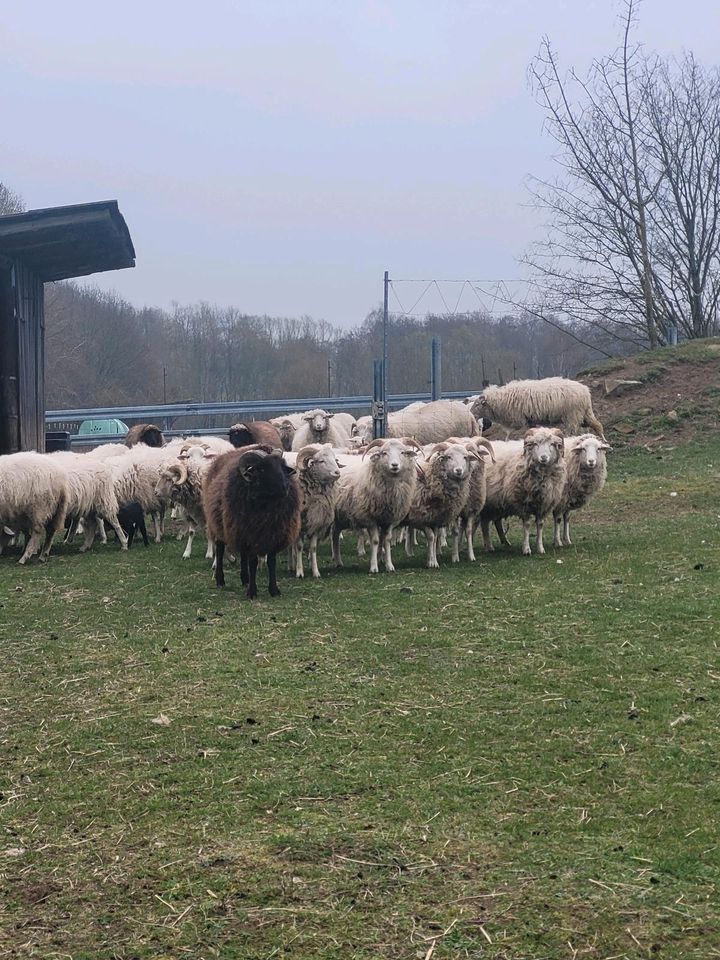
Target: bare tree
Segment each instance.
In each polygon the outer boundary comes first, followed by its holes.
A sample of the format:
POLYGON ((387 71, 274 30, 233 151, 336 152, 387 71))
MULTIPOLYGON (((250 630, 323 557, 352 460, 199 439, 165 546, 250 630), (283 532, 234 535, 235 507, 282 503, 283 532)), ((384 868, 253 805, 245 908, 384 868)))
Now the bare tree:
POLYGON ((706 71, 687 53, 679 64, 659 62, 654 71, 646 76, 644 101, 647 106, 647 151, 659 182, 651 213, 654 276, 653 281, 658 309, 666 327, 676 326, 689 338, 708 336, 718 330, 720 287, 720 74, 719 70, 706 71))
POLYGON ((21 196, 2 182, 0 182, 0 216, 10 215, 23 212, 25 209, 25 205, 21 196))
POLYGON ((617 51, 593 64, 585 81, 574 72, 564 78, 550 41, 546 38, 530 68, 531 83, 546 117, 546 128, 561 149, 558 159, 565 176, 552 182, 534 180, 531 188, 540 205, 550 213, 548 239, 531 250, 525 259, 533 268, 545 310, 562 313, 578 321, 613 329, 618 339, 657 344, 659 335, 652 277, 652 257, 649 240, 648 213, 655 187, 645 170, 645 98, 654 66, 629 39, 637 8, 636 0, 626 0, 621 45, 617 51))

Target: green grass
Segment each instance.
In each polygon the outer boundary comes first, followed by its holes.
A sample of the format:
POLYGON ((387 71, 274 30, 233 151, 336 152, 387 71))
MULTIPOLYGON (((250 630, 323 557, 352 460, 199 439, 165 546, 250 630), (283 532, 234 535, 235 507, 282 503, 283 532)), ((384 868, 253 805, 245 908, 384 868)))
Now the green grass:
POLYGON ((232 567, 226 592, 214 591, 201 547, 184 563, 176 541, 122 554, 112 545, 89 557, 61 548, 48 565, 19 568, 12 557, 0 557, 0 957, 89 958, 426 958, 707 958, 720 955, 720 848, 717 831, 720 808, 720 630, 720 439, 650 454, 644 448, 615 454, 606 493, 574 523, 575 547, 523 559, 517 548, 431 573, 417 559, 400 561, 398 574, 370 578, 346 545, 347 568, 317 582, 282 580, 283 598, 247 603, 232 567))

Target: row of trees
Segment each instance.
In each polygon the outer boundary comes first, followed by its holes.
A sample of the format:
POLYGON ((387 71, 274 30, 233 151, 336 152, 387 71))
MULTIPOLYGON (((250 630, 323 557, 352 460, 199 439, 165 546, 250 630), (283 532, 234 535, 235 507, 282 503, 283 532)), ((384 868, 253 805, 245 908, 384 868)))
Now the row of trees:
MULTIPOLYGON (((58 283, 46 287, 46 386, 48 407, 59 408, 151 402, 200 401, 371 394, 373 361, 382 354, 382 311, 374 310, 355 328, 341 330, 307 317, 296 319, 250 316, 231 308, 220 308, 205 304, 175 307, 172 311, 137 309, 116 295, 71 283, 58 283)), ((608 349, 607 340, 597 335, 594 348, 577 341, 563 325, 551 326, 528 316, 493 318, 481 312, 462 316, 391 317, 389 332, 389 390, 401 393, 428 390, 431 338, 440 336, 443 349, 443 385, 446 390, 479 390, 482 381, 545 375, 570 375, 608 349)))

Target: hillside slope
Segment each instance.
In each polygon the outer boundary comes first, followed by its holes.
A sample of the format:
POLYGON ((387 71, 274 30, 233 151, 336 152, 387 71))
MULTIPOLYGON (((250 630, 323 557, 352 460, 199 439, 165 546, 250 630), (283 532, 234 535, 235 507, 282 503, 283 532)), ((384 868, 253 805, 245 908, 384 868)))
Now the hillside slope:
POLYGON ((581 372, 577 378, 589 386, 592 393, 594 410, 604 426, 609 440, 615 444, 643 444, 667 440, 689 439, 700 432, 720 430, 720 338, 711 338, 646 352, 632 357, 610 360, 581 372))

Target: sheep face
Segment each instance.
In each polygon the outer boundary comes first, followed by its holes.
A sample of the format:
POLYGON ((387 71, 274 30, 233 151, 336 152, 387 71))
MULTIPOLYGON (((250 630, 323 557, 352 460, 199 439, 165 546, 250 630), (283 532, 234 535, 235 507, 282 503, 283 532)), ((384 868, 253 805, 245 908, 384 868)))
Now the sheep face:
POLYGON ((268 454, 261 450, 252 450, 245 454, 238 464, 238 478, 245 486, 250 488, 248 492, 252 498, 259 500, 266 499, 272 500, 284 497, 290 489, 290 478, 295 475, 295 471, 284 462, 281 451, 274 450, 268 454))
POLYGON ((313 434, 322 434, 326 432, 328 428, 330 419, 335 415, 319 409, 307 412, 302 419, 310 425, 310 429, 313 434))
POLYGON ((599 466, 605 462, 605 451, 610 450, 610 445, 602 441, 597 437, 593 435, 587 435, 572 449, 572 455, 578 458, 579 466, 582 471, 592 472, 599 466))
POLYGON ((160 499, 165 500, 176 501, 179 496, 180 487, 187 481, 188 475, 188 470, 184 463, 179 462, 167 466, 162 472, 155 488, 155 492, 160 499))
POLYGON ((545 428, 535 428, 526 434, 524 440, 524 456, 534 467, 543 469, 551 467, 560 461, 564 455, 564 439, 560 430, 545 428))
POLYGON ((398 440, 384 440, 381 445, 368 450, 368 455, 375 468, 391 476, 398 476, 410 467, 417 455, 417 451, 398 440))
POLYGON ((439 462, 441 466, 441 472, 450 479, 460 482, 467 478, 470 472, 472 463, 476 458, 462 444, 444 444, 431 455, 431 459, 439 462))
POLYGON ((330 443, 320 448, 307 462, 307 467, 312 477, 323 486, 335 483, 340 478, 340 469, 330 443))

